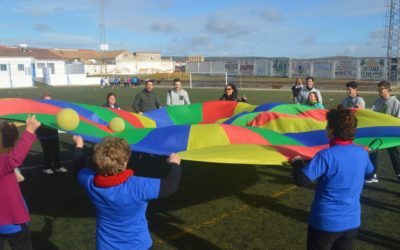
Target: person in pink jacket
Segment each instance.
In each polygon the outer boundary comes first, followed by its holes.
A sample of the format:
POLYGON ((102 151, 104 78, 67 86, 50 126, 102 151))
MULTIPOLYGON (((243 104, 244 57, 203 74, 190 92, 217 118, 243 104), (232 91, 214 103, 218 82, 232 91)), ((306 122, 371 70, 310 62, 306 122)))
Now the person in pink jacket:
POLYGON ((32 117, 28 116, 26 123, 26 128, 18 142, 17 143, 18 131, 15 126, 11 123, 6 122, 2 127, 1 131, 3 139, 3 146, 13 148, 7 152, 0 155, 0 214, 0 249, 4 249, 4 245, 6 240, 10 243, 12 249, 32 249, 30 233, 26 223, 30 221, 30 217, 14 172, 14 169, 20 166, 24 160, 36 138, 35 133, 36 129, 42 124, 33 116, 32 117))

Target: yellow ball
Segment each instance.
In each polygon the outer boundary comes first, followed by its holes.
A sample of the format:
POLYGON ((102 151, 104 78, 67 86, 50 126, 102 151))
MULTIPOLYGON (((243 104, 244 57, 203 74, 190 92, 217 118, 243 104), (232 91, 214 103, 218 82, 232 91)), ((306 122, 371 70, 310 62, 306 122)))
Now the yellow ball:
POLYGON ((122 132, 125 128, 125 124, 124 120, 118 117, 113 117, 115 118, 112 118, 109 124, 110 129, 113 130, 113 131, 119 133, 117 132, 122 132))
POLYGON ((79 124, 80 121, 78 113, 74 110, 69 108, 64 108, 57 113, 56 117, 57 125, 62 129, 66 131, 71 131, 77 128, 79 124))

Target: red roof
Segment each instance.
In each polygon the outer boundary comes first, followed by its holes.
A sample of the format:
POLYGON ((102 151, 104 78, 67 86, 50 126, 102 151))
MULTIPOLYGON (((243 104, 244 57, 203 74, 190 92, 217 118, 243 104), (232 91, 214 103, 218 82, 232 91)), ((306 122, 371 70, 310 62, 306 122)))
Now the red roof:
POLYGON ((37 59, 50 59, 61 60, 62 58, 54 53, 47 49, 30 48, 12 47, 0 46, 0 57, 31 57, 37 59))

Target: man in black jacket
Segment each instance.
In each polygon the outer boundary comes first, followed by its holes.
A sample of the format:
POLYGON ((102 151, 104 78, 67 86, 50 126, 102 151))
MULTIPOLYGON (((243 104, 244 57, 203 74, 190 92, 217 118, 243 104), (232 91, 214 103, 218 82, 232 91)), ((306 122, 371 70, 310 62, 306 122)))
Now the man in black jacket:
POLYGON ((158 97, 156 93, 153 91, 154 87, 154 81, 149 79, 146 83, 145 88, 144 90, 138 93, 137 94, 134 99, 133 105, 132 105, 134 112, 139 113, 137 114, 142 114, 147 111, 160 108, 160 102, 158 97))

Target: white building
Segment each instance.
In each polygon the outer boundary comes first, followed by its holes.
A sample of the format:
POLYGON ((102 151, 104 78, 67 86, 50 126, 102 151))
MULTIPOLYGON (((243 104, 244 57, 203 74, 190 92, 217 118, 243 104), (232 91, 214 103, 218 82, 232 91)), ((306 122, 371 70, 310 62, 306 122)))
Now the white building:
POLYGON ((11 49, 7 47, 1 46, 0 49, 0 88, 26 87, 30 87, 33 86, 33 80, 31 68, 33 64, 33 60, 32 56, 28 55, 23 55, 18 51, 11 49))
POLYGON ((10 47, 0 46, 0 88, 21 87, 31 87, 35 81, 55 86, 66 85, 82 85, 99 84, 100 79, 98 77, 92 78, 87 77, 84 64, 79 62, 74 62, 70 63, 60 56, 48 49, 28 48, 24 46, 22 47, 10 47))
POLYGON ((89 75, 132 75, 143 74, 166 73, 170 73, 174 72, 175 66, 175 62, 171 60, 161 60, 161 54, 157 52, 135 52, 133 54, 126 50, 105 51, 101 52, 93 50, 67 49, 52 49, 51 51, 69 62, 80 62, 85 64, 85 72, 89 75))

